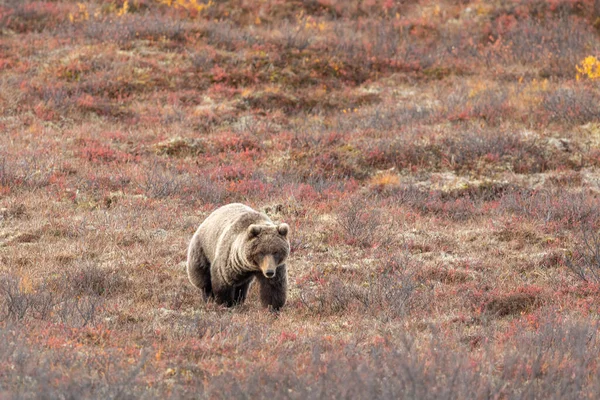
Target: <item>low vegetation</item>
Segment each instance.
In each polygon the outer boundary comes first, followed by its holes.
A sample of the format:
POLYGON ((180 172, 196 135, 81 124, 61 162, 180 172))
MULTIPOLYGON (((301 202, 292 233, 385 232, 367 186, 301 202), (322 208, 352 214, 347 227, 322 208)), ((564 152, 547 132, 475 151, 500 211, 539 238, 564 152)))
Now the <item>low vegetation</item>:
POLYGON ((524 398, 595 398, 600 390, 598 326, 600 299, 600 8, 592 0, 441 1, 264 1, 144 0, 28 1, 6 0, 0 6, 0 397, 99 398, 524 398), (278 315, 261 309, 255 287, 246 304, 229 310, 204 301, 185 275, 186 248, 195 229, 214 208, 230 202, 244 202, 290 225, 289 302, 278 315))

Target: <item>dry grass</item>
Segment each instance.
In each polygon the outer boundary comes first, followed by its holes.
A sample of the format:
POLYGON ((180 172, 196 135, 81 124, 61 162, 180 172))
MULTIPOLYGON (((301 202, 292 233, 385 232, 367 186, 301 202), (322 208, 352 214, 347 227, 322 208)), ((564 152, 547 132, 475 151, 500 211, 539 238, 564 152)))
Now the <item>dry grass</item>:
POLYGON ((156 0, 52 2, 10 0, 0 5, 0 350, 0 397, 99 398, 477 398, 593 398, 598 392, 598 247, 600 179, 599 87, 593 75, 578 73, 576 66, 599 51, 598 8, 593 1, 426 2, 363 1, 163 2, 156 0), (244 305, 230 310, 208 302, 188 283, 184 266, 187 243, 200 222, 218 205, 243 201, 290 225, 289 302, 279 315, 261 309, 255 287, 244 305))

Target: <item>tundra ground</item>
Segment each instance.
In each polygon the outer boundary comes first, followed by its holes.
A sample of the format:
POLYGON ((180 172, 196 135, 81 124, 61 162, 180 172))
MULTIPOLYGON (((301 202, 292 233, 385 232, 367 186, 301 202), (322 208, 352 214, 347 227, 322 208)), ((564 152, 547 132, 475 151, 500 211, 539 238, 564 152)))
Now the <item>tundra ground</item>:
POLYGON ((0 9, 0 398, 103 398, 595 398, 600 390, 598 318, 600 310, 600 61, 600 7, 592 0, 452 1, 284 1, 108 0, 48 2, 5 0, 0 9), (244 202, 290 225, 289 302, 278 315, 261 309, 255 289, 244 306, 228 310, 204 301, 185 276, 185 251, 195 229, 214 208, 230 202, 244 202))

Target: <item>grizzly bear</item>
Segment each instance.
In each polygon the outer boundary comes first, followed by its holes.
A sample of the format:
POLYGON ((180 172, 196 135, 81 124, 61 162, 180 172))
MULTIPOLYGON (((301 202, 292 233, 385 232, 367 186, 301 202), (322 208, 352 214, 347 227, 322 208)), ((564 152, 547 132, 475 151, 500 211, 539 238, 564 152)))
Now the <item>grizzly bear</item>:
POLYGON ((268 216, 240 203, 233 203, 219 208, 210 214, 199 227, 193 236, 189 245, 187 259, 187 271, 190 282, 203 291, 205 301, 212 297, 218 303, 230 307, 244 302, 251 284, 254 280, 258 281, 260 288, 260 298, 263 305, 277 311, 285 304, 287 295, 287 271, 285 263, 290 251, 289 242, 287 238, 289 227, 286 223, 274 224, 268 216))

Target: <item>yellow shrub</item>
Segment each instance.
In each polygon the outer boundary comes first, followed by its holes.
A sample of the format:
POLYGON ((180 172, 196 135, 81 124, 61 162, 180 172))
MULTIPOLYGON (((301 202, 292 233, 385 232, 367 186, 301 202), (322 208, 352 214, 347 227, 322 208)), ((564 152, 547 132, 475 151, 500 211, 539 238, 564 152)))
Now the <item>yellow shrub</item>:
POLYGON ((191 12, 200 13, 213 5, 213 1, 209 1, 206 3, 200 3, 196 0, 158 0, 161 4, 165 4, 170 7, 181 8, 191 12))
POLYGON ((128 0, 125 0, 122 7, 117 13, 118 16, 122 16, 126 14, 128 14, 127 13, 129 9, 129 5, 128 0))
POLYGON ((77 3, 77 5, 78 9, 76 13, 69 13, 68 17, 69 17, 70 22, 74 22, 87 21, 89 18, 89 13, 86 5, 82 3, 77 3))
POLYGON ((587 76, 587 78, 592 80, 600 78, 600 61, 596 57, 592 56, 587 56, 581 63, 581 65, 577 65, 576 68, 577 72, 576 77, 577 80, 580 80, 581 76, 587 76))

